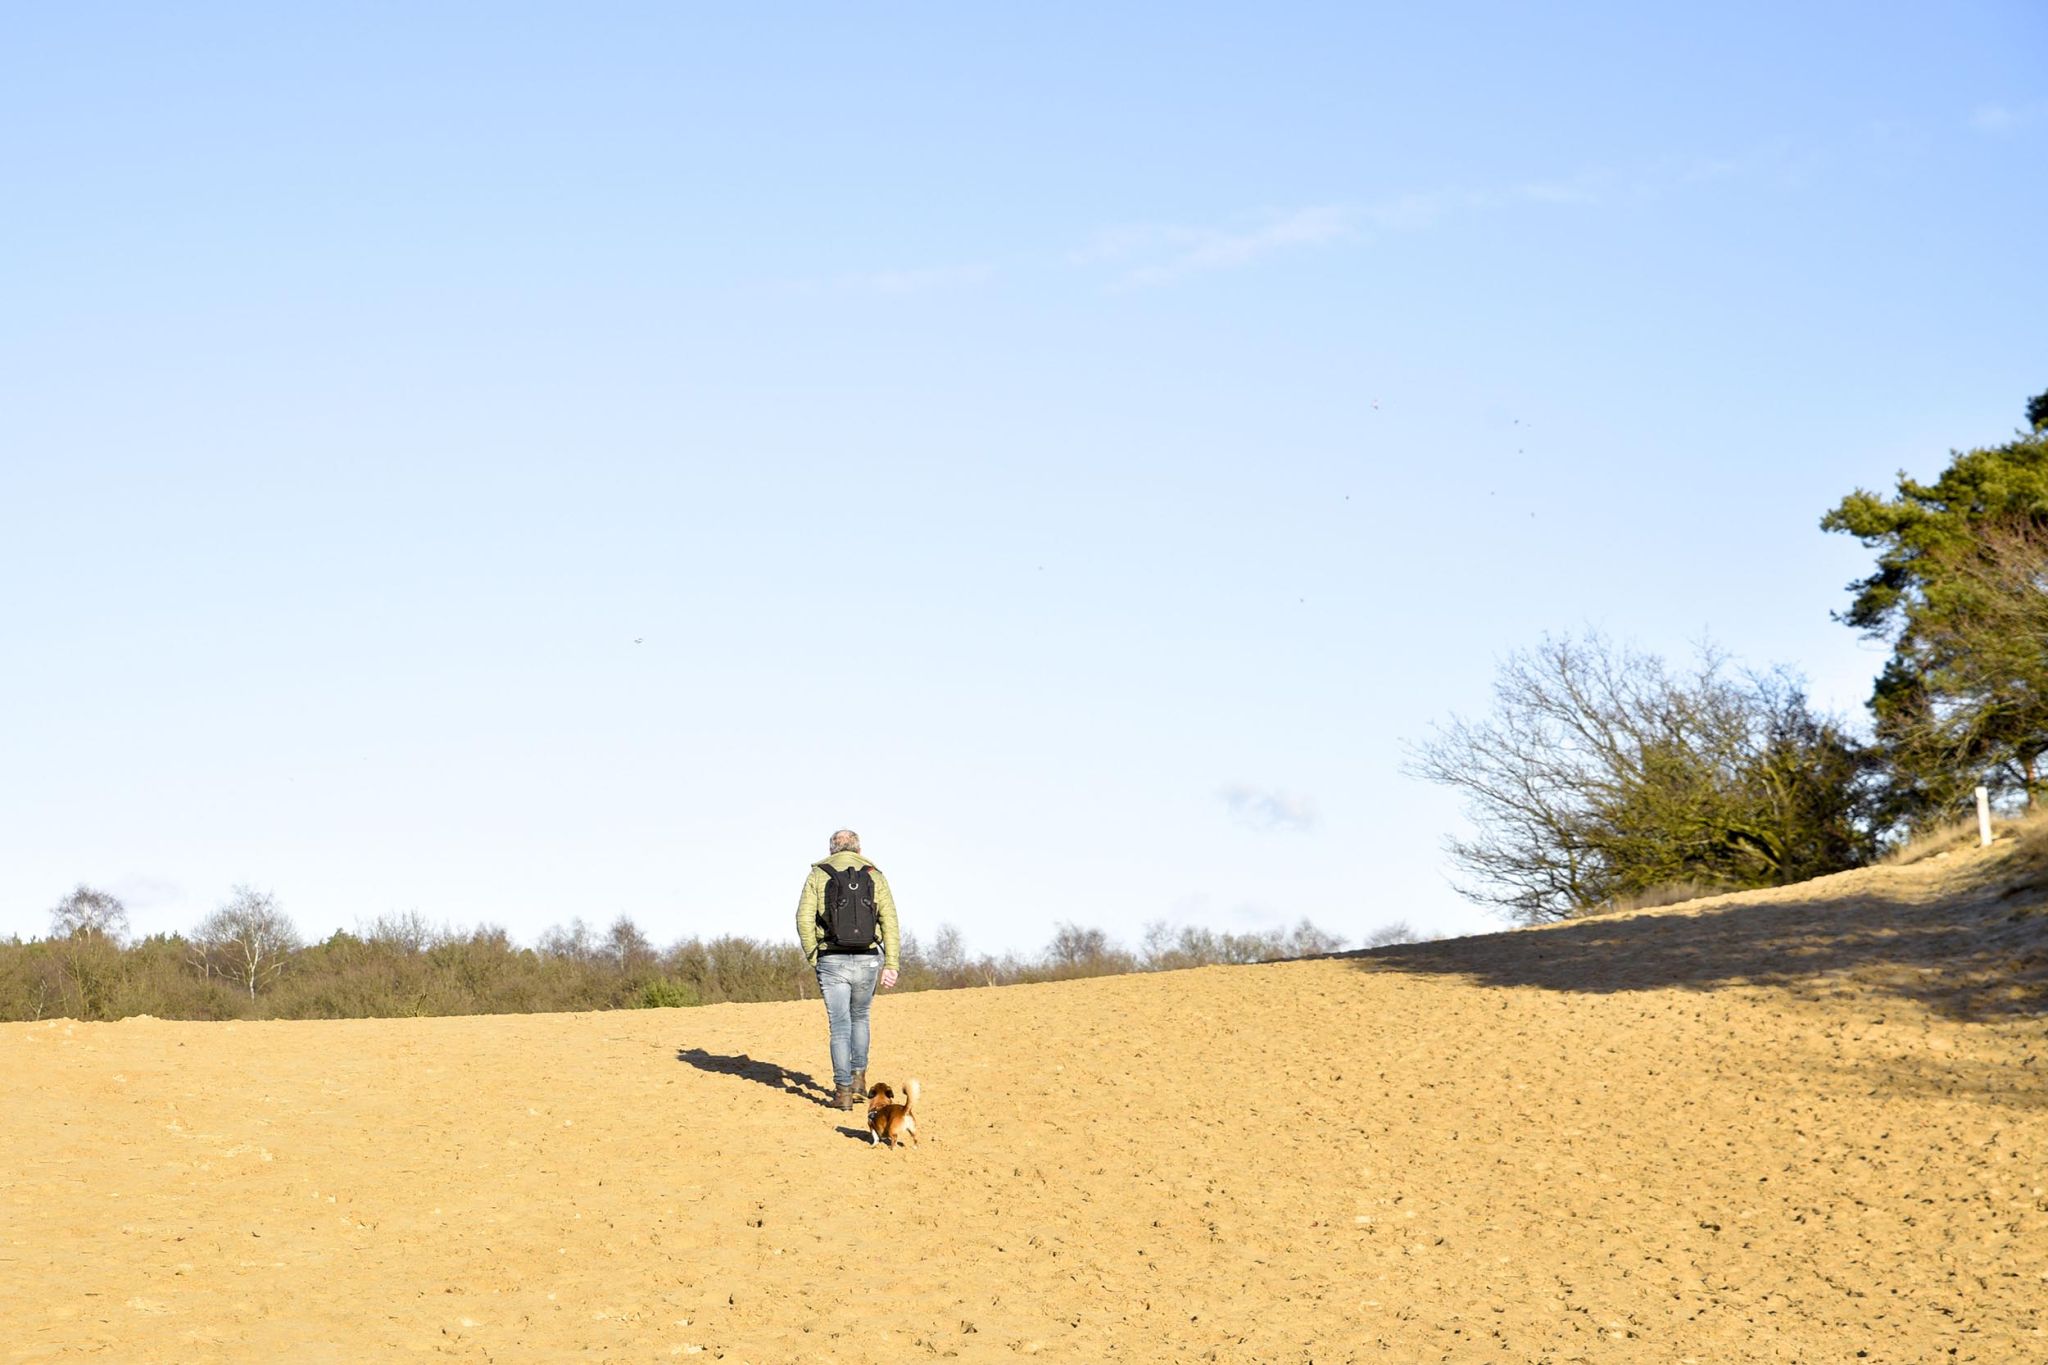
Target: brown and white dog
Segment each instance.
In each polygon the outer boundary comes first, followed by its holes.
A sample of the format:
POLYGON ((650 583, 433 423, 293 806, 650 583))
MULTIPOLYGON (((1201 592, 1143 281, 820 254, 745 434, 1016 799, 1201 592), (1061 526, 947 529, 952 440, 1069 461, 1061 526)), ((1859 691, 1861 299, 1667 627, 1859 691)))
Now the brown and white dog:
POLYGON ((870 1088, 868 1096, 868 1122, 871 1146, 886 1140, 893 1149, 905 1137, 916 1144, 916 1126, 912 1110, 920 1091, 920 1083, 914 1078, 907 1082, 907 1095, 903 1104, 894 1103, 894 1091, 886 1084, 878 1083, 870 1088))

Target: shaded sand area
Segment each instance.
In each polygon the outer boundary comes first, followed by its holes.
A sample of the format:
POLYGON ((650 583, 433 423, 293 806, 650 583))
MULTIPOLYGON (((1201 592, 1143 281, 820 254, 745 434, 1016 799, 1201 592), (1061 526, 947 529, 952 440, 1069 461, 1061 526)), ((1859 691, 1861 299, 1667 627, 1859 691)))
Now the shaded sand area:
POLYGON ((1663 911, 1330 960, 880 999, 875 1073, 924 1081, 918 1150, 871 1149, 852 1118, 822 1106, 823 1018, 816 1002, 582 1015, 310 1023, 51 1023, 0 1026, 7 1103, 0 1113, 0 1361, 554 1359, 1244 1361, 2048 1361, 2048 1036, 2040 991, 2048 918, 2011 916, 2041 898, 1982 875, 1996 852, 1663 911))

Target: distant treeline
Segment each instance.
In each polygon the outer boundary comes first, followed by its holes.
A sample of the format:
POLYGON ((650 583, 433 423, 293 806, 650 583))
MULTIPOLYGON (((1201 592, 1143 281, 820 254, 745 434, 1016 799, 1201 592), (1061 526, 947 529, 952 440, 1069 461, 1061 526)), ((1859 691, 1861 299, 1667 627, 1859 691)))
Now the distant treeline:
MULTIPOLYGON (((739 937, 691 938, 660 950, 626 917, 600 932, 578 920, 546 932, 533 947, 516 944, 502 928, 440 929, 416 913, 390 916, 306 945, 270 895, 243 887, 190 935, 154 935, 129 941, 125 911, 111 895, 81 886, 55 908, 49 938, 0 942, 0 1021, 63 1017, 108 1021, 139 1014, 187 1020, 349 1018, 596 1010, 794 999, 816 996, 815 978, 795 944, 739 937)), ((1155 924, 1135 950, 1115 943, 1101 930, 1060 923, 1043 951, 1033 956, 970 954, 957 928, 943 924, 928 942, 905 933, 899 990, 953 989, 1310 956, 1342 949, 1347 941, 1304 920, 1290 930, 1240 934, 1155 924)), ((1370 935, 1368 945, 1410 941, 1416 936, 1397 923, 1370 935)))

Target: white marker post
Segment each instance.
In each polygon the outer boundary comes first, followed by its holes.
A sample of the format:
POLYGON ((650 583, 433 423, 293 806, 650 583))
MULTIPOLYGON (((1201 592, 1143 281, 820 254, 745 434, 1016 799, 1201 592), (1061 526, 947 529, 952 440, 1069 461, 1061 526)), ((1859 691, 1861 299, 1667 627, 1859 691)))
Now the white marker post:
POLYGON ((1980 846, 1989 846, 1993 841, 1988 791, 1985 786, 1978 786, 1975 790, 1977 815, 1980 837, 1980 846))

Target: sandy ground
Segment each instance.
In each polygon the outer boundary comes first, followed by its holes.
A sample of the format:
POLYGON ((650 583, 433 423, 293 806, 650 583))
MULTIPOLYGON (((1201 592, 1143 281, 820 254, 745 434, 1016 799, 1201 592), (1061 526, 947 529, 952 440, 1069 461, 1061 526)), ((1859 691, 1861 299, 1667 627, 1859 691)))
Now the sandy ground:
POLYGON ((583 1015, 312 1023, 49 1023, 1 1026, 0 1361, 356 1361, 406 1358, 809 1361, 1041 1358, 1080 1361, 2048 1361, 2048 1018, 2009 981, 2042 935, 1989 895, 1961 905, 1940 867, 1877 872, 1677 910, 1342 959, 880 999, 874 1073, 924 1081, 920 1148, 871 1150, 853 1118, 822 1106, 823 1010, 814 1002, 583 1015))

